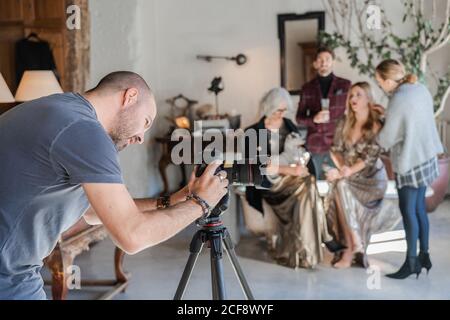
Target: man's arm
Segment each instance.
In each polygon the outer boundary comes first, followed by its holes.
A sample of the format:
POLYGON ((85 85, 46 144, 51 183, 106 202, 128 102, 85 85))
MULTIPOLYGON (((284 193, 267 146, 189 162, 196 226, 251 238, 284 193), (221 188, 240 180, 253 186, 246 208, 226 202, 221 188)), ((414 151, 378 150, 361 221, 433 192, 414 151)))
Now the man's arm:
POLYGON ((130 254, 136 253, 146 248, 157 244, 171 237, 187 226, 201 216, 202 212, 201 207, 194 202, 188 201, 163 210, 157 210, 150 212, 144 212, 139 210, 125 186, 121 184, 93 184, 89 183, 83 185, 84 190, 90 202, 92 207, 99 219, 106 227, 115 243, 125 251, 130 254))
MULTIPOLYGON (((117 245, 130 254, 136 253, 146 248, 157 244, 168 239, 186 227, 202 215, 202 207, 192 200, 182 202, 165 209, 146 212, 140 210, 124 185, 120 184, 86 183, 83 188, 93 209, 117 245)), ((194 181, 192 191, 206 201, 212 209, 226 193, 228 184, 228 179, 221 180, 213 174, 219 164, 209 165, 202 176, 194 181)), ((227 173, 223 172, 222 177, 227 173)))
MULTIPOLYGON (((134 199, 136 205, 140 211, 152 211, 157 209, 157 199, 145 198, 143 199, 134 199)), ((180 190, 170 196, 170 205, 172 206, 182 202, 185 201, 189 193, 189 187, 187 186, 180 190)))
MULTIPOLYGON (((142 212, 147 212, 152 211, 157 209, 157 199, 146 198, 144 199, 133 199, 138 209, 142 212)), ((189 190, 188 186, 187 186, 175 193, 170 196, 170 204, 175 205, 182 202, 186 200, 189 190)), ((90 206, 83 216, 86 222, 91 225, 97 225, 102 224, 101 220, 98 217, 94 209, 90 206)))

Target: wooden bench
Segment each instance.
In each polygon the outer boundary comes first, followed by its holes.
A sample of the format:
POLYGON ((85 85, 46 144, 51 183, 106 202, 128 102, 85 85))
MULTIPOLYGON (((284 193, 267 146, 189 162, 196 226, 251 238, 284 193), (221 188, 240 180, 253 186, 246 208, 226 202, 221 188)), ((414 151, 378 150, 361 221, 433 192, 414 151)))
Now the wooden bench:
MULTIPOLYGON (((395 181, 389 179, 388 183, 384 198, 390 200, 398 199, 398 196, 395 181)), ((328 192, 329 188, 329 183, 324 180, 320 180, 316 182, 316 183, 319 193, 321 197, 325 196, 328 192)), ((431 197, 434 193, 432 188, 428 187, 426 193, 426 197, 431 197)))
MULTIPOLYGON (((245 187, 238 187, 233 190, 239 196, 242 207, 242 211, 246 228, 253 234, 259 236, 265 236, 274 232, 277 228, 279 222, 277 217, 270 206, 263 200, 264 215, 249 205, 245 198, 245 187)), ((396 181, 390 180, 388 184, 384 199, 385 199, 383 206, 377 217, 378 221, 374 223, 374 235, 381 233, 392 231, 399 226, 402 220, 397 201, 398 197, 395 182, 396 181), (389 223, 390 227, 386 230, 382 228, 378 228, 377 225, 381 226, 384 219, 389 219, 389 223)), ((315 182, 321 197, 326 196, 329 190, 329 185, 327 181, 321 180, 315 182)), ((433 195, 433 191, 431 188, 427 188, 426 196, 429 197, 433 195)))
MULTIPOLYGON (((88 251, 91 245, 104 239, 108 236, 107 232, 103 225, 92 226, 87 224, 82 218, 73 226, 62 235, 55 248, 49 256, 44 261, 45 265, 51 273, 52 279, 44 283, 51 286, 53 300, 65 300, 68 292, 68 282, 70 276, 68 267, 72 265, 75 258, 84 251, 88 251)), ((81 287, 86 286, 109 286, 113 287, 99 298, 101 300, 109 300, 117 294, 125 291, 129 281, 130 275, 123 271, 123 259, 125 254, 120 248, 116 247, 114 254, 114 259, 115 279, 107 280, 95 280, 81 279, 81 287)))

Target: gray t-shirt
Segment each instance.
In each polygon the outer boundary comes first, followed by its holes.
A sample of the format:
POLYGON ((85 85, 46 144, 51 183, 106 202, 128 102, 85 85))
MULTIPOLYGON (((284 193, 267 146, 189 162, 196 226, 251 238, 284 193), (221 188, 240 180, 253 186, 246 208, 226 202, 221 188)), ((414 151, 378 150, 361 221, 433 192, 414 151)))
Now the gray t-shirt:
POLYGON ((22 104, 0 116, 0 299, 46 299, 40 272, 43 259, 51 253, 61 234, 79 220, 87 209, 89 204, 82 187, 81 183, 123 183, 117 152, 114 143, 99 122, 95 110, 89 102, 79 94, 68 93, 49 96, 22 104))

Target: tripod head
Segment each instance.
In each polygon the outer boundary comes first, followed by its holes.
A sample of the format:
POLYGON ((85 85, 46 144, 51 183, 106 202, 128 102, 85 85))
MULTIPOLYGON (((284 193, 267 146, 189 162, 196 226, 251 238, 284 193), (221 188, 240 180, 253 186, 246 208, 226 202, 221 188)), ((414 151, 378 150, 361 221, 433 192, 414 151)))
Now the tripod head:
POLYGON ((221 216, 210 216, 205 219, 198 219, 196 222, 197 226, 200 227, 205 230, 210 230, 220 228, 223 226, 223 222, 221 218, 221 216))

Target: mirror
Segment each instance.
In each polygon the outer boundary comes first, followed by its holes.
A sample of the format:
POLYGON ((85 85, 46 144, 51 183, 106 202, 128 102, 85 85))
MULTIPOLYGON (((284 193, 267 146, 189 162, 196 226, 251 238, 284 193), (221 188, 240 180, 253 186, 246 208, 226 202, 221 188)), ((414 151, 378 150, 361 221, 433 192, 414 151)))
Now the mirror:
POLYGON ((282 14, 278 15, 278 32, 280 44, 281 86, 287 89, 293 95, 298 95, 303 84, 309 81, 314 77, 316 73, 313 67, 314 57, 319 44, 319 32, 324 30, 325 18, 325 12, 310 12, 302 15, 292 14, 282 14))

